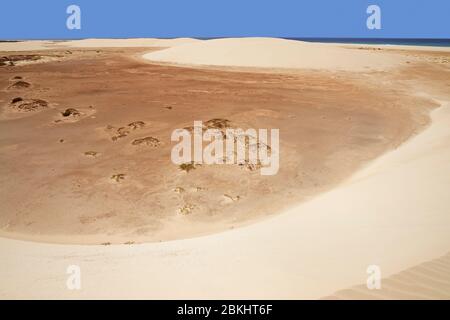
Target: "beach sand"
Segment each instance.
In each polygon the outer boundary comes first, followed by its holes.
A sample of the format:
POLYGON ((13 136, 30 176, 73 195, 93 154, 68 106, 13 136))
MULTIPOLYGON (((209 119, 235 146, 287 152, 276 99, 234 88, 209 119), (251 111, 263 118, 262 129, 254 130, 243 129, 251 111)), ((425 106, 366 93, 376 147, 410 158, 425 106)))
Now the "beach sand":
MULTIPOLYGON (((14 52, 11 42, 0 49, 9 60, 0 70, 0 81, 1 183, 0 250, 2 258, 0 296, 17 298, 351 298, 368 296, 358 284, 365 283, 367 265, 379 265, 388 285, 392 275, 450 252, 450 213, 445 191, 450 183, 449 106, 449 51, 399 47, 323 45, 284 40, 251 38, 243 39, 157 41, 138 39, 131 41, 88 40, 54 44, 49 48, 27 48, 21 41, 14 52), (193 120, 227 119, 234 128, 279 128, 281 141, 280 172, 273 177, 237 166, 201 166, 187 173, 170 162, 170 132, 193 124, 193 120), (66 268, 70 264, 80 265, 83 276, 83 291, 66 290, 66 268), (134 141, 150 137, 157 143, 139 146, 134 141), (67 117, 61 114, 71 107, 79 114, 67 117), (192 208, 188 214, 179 214, 185 207, 192 208), (24 103, 31 111, 23 111, 24 103)), ((405 278, 431 289, 418 292, 417 286, 392 286, 406 298, 448 296, 448 258, 434 264, 444 271, 435 277, 430 269, 426 285, 414 270, 405 278)), ((393 298, 392 292, 380 291, 370 297, 393 298)))

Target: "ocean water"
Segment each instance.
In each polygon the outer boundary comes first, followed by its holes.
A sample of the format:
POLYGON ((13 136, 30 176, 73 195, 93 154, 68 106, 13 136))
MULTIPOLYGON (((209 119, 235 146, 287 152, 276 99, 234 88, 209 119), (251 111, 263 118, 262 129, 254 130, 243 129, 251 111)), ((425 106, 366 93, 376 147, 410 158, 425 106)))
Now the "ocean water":
POLYGON ((450 47, 450 39, 416 39, 410 38, 406 39, 396 38, 284 38, 286 39, 303 41, 314 42, 339 43, 364 44, 381 44, 402 45, 425 46, 429 46, 450 47))

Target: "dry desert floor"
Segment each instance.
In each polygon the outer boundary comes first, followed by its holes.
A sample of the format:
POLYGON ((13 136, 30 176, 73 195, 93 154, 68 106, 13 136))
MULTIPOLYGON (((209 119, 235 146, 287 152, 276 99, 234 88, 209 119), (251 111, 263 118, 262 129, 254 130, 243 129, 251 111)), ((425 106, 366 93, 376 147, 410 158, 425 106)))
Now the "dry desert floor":
POLYGON ((211 40, 87 40, 68 42, 32 42, 0 43, 0 254, 2 258, 0 296, 6 298, 326 298, 450 298, 450 205, 447 194, 450 183, 450 104, 450 51, 446 48, 314 44, 277 39, 252 38, 211 40), (190 127, 196 119, 212 127, 280 129, 280 169, 277 175, 264 176, 251 165, 197 165, 187 168, 173 164, 169 155, 174 144, 170 139, 173 129, 190 127), (364 286, 367 265, 379 265, 383 273, 384 290, 370 291, 364 286), (65 286, 67 265, 80 265, 83 276, 83 290, 70 291, 65 286))

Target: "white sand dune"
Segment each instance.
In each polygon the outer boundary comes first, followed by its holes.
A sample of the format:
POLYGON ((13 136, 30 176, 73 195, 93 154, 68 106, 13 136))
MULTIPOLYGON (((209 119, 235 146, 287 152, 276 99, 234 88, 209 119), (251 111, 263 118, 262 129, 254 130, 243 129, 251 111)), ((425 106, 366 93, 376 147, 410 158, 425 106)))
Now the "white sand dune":
POLYGON ((5 239, 0 239, 1 264, 0 269, 0 296, 4 298, 254 298, 317 298, 330 295, 337 290, 364 283, 367 277, 366 270, 368 265, 378 265, 384 277, 450 252, 450 203, 448 199, 448 188, 450 181, 450 103, 446 104, 432 112, 432 125, 397 149, 379 158, 339 187, 285 213, 249 226, 204 237, 170 242, 137 245, 99 246, 79 246, 44 244, 5 239), (66 288, 66 268, 73 264, 81 266, 82 290, 72 292, 66 288))
POLYGON ((81 48, 98 47, 171 47, 186 44, 200 42, 201 40, 190 38, 159 39, 153 38, 119 39, 96 39, 73 40, 61 42, 57 43, 58 46, 69 47, 81 48))
POLYGON ((54 42, 45 40, 27 40, 25 41, 16 41, 0 42, 0 51, 25 51, 46 50, 51 49, 50 45, 51 46, 54 42))
POLYGON ((191 43, 199 42, 201 40, 190 38, 159 39, 153 38, 142 38, 120 39, 97 39, 94 38, 90 39, 75 40, 63 41, 36 40, 0 42, 0 51, 28 51, 58 49, 78 48, 117 47, 169 47, 191 43))
POLYGON ((383 70, 406 63, 405 58, 395 54, 378 51, 359 50, 354 47, 343 47, 342 45, 332 44, 315 43, 273 38, 227 38, 195 42, 145 54, 144 58, 154 62, 159 62, 190 65, 223 66, 267 68, 310 69, 333 70, 347 70, 351 71, 364 70, 383 70))

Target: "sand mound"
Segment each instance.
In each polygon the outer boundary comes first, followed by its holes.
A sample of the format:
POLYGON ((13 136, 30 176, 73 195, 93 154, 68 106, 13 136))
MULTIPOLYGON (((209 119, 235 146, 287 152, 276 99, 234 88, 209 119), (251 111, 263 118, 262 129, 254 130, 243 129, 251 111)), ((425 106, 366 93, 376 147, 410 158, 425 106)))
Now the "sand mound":
POLYGON ((39 111, 48 107, 48 102, 44 100, 40 99, 28 99, 14 98, 11 103, 11 107, 17 112, 32 112, 39 111))
POLYGON ((8 90, 19 89, 23 89, 28 88, 32 85, 30 83, 22 80, 18 80, 20 81, 17 81, 8 87, 8 90))
POLYGON ((382 70, 399 65, 404 58, 379 50, 371 52, 365 52, 332 44, 323 44, 272 38, 228 38, 195 42, 145 54, 144 58, 151 61, 180 64, 197 65, 277 68, 343 70, 382 70))
POLYGON ((37 55, 8 55, 10 56, 6 56, 0 57, 0 66, 13 66, 17 63, 25 62, 34 61, 41 59, 41 56, 37 55))

